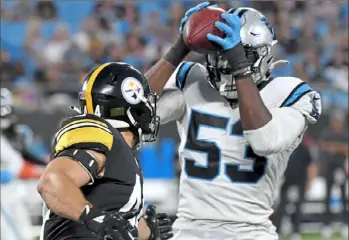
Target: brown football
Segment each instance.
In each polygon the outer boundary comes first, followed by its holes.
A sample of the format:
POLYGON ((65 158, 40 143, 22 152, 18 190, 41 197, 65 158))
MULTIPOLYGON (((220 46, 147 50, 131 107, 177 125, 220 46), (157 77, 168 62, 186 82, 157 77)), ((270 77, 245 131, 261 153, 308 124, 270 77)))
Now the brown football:
POLYGON ((207 7, 191 15, 186 23, 184 27, 183 36, 184 41, 187 46, 192 50, 199 53, 205 54, 220 51, 221 47, 211 42, 207 38, 207 34, 210 33, 219 36, 223 38, 225 36, 224 33, 215 27, 215 22, 218 20, 223 22, 227 22, 221 18, 221 14, 225 12, 225 10, 221 8, 215 7, 207 7))

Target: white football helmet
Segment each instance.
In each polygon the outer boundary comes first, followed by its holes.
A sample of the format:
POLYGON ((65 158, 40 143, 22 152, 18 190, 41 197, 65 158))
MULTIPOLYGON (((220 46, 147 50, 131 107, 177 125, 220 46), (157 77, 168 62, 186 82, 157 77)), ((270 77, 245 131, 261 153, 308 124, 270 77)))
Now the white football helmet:
MULTIPOLYGON (((284 60, 273 62, 272 48, 277 42, 275 32, 267 18, 260 12, 252 8, 248 8, 240 7, 241 8, 230 9, 228 12, 241 18, 241 29, 240 34, 242 43, 244 46, 247 58, 251 65, 252 77, 256 84, 268 80, 272 69, 274 68, 276 64, 288 62, 284 60)), ((209 74, 209 81, 213 87, 220 91, 221 95, 229 99, 237 99, 237 93, 234 79, 228 62, 221 53, 206 54, 207 69, 209 74)))

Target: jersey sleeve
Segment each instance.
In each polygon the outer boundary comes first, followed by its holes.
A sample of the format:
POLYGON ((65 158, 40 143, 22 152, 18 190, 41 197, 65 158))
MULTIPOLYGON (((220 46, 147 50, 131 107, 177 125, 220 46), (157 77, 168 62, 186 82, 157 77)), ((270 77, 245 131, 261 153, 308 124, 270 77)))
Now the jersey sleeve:
MULTIPOLYGON (((178 67, 172 75, 167 83, 159 100, 157 109, 157 113, 160 117, 161 124, 165 124, 165 123, 178 120, 184 115, 186 107, 186 103, 184 93, 190 85, 202 79, 207 76, 205 67, 197 63, 191 62, 182 62, 178 67)), ((185 94, 192 94, 190 92, 185 94)))
POLYGON ((295 87, 291 89, 288 95, 283 100, 279 108, 272 108, 270 111, 273 119, 261 128, 253 130, 244 131, 245 135, 254 151, 259 155, 265 156, 287 150, 292 150, 298 146, 302 139, 303 134, 307 128, 308 124, 313 124, 317 122, 321 113, 321 102, 320 95, 307 84, 299 80, 299 83, 295 85, 295 87))
POLYGON ((157 114, 160 118, 161 125, 163 124, 180 119, 183 115, 185 111, 185 106, 186 106, 184 97, 182 91, 185 85, 190 70, 195 64, 191 62, 184 62, 179 65, 170 78, 166 84, 162 93, 159 99, 157 107, 157 114))
POLYGON ((95 150, 100 152, 107 153, 111 150, 113 143, 113 134, 109 126, 105 120, 94 115, 88 115, 80 115, 72 117, 63 122, 62 127, 56 132, 53 147, 53 157, 57 156, 60 152, 66 149, 73 148, 95 150))

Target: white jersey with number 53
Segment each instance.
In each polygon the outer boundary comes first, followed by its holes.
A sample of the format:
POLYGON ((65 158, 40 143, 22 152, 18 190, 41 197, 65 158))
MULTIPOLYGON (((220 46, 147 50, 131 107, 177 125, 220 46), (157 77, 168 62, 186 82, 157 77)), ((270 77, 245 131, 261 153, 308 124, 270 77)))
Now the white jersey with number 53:
POLYGON ((178 150, 182 165, 182 172, 180 182, 180 194, 178 212, 178 217, 193 220, 206 220, 254 224, 261 224, 267 222, 272 212, 272 206, 277 187, 284 172, 290 155, 300 142, 309 122, 314 124, 320 115, 321 107, 319 94, 312 90, 309 85, 297 78, 289 77, 280 77, 262 83, 260 93, 265 105, 270 111, 273 117, 267 125, 259 129, 244 131, 242 127, 238 106, 233 106, 212 87, 207 80, 207 73, 205 67, 199 64, 189 62, 185 62, 180 65, 167 84, 159 101, 158 112, 162 122, 177 121, 178 131, 182 142, 178 150))

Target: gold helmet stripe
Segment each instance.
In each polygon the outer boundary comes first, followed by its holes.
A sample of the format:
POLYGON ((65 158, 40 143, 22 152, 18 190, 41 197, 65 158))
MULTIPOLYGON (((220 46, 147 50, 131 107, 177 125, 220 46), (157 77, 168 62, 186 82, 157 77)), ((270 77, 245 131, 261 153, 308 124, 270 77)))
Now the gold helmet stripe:
POLYGON ((99 73, 107 66, 111 64, 110 62, 108 63, 106 63, 100 66, 94 70, 87 82, 86 91, 86 101, 87 113, 92 114, 94 114, 94 111, 92 99, 92 88, 95 81, 99 73))

